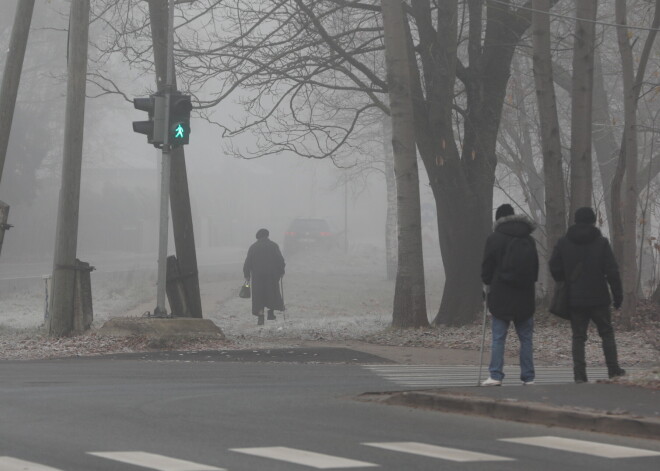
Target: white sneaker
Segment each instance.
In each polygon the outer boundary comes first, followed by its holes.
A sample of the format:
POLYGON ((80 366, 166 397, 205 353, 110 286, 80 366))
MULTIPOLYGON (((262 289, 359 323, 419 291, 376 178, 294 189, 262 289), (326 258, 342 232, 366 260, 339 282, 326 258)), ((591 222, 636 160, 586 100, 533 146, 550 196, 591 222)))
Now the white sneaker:
POLYGON ((481 383, 481 386, 500 386, 502 385, 502 381, 501 380, 497 380, 490 377, 489 378, 481 383))
POLYGON ((535 384, 535 381, 533 380, 529 381, 523 381, 523 383, 522 383, 524 386, 533 385, 535 384))

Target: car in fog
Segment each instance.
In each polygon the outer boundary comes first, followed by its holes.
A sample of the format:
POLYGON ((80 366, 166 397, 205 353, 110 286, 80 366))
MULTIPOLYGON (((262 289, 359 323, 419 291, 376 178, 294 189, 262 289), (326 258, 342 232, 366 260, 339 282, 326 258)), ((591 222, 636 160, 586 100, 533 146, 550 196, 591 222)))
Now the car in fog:
POLYGON ((284 242, 283 246, 284 252, 290 254, 306 248, 333 248, 337 246, 336 234, 330 228, 329 224, 325 219, 315 218, 297 218, 292 221, 284 236, 284 242))

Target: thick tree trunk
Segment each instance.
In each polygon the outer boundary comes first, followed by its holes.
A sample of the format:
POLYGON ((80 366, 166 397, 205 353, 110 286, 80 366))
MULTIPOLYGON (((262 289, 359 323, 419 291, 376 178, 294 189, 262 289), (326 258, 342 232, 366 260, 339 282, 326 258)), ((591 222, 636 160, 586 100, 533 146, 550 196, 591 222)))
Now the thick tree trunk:
POLYGON ((593 82, 595 37, 595 24, 597 9, 597 0, 576 0, 576 23, 573 52, 572 97, 571 138, 570 213, 571 218, 577 208, 585 206, 592 206, 592 194, 593 190, 591 145, 592 135, 592 116, 593 82))
POLYGON ((392 128, 390 116, 385 116, 382 121, 384 156, 384 169, 386 184, 387 200, 387 204, 385 228, 385 244, 386 272, 388 280, 395 280, 397 269, 397 200, 396 181, 394 167, 394 158, 392 148, 392 128))
POLYGON ((395 170, 398 204, 398 268, 394 300, 392 326, 397 327, 419 327, 428 326, 426 307, 422 247, 419 184, 411 92, 410 70, 411 66, 406 33, 406 21, 402 2, 398 0, 383 0, 382 4, 387 73, 392 121, 392 143, 395 161, 395 170))
POLYGON ((53 271, 51 304, 49 322, 49 335, 56 337, 70 335, 74 328, 74 295, 77 264, 76 260, 78 229, 78 221, 85 107, 89 18, 90 5, 88 0, 72 0, 70 11, 70 33, 68 64, 67 99, 65 116, 62 178, 59 199, 53 271))
POLYGON ((660 0, 656 0, 656 8, 653 24, 654 30, 649 31, 638 65, 637 73, 635 77, 633 51, 630 43, 627 25, 627 9, 625 0, 617 0, 615 4, 616 22, 623 27, 617 28, 617 34, 619 49, 622 61, 625 123, 621 147, 622 160, 616 176, 621 177, 621 168, 625 173, 625 183, 623 194, 617 193, 623 200, 622 208, 623 212, 621 231, 617 236, 622 242, 620 247, 623 270, 623 287, 624 291, 623 314, 622 319, 624 328, 630 328, 636 311, 638 295, 637 287, 638 283, 637 257, 637 218, 638 196, 639 192, 637 187, 638 169, 637 118, 638 100, 652 46, 657 34, 657 28, 660 23, 660 0))
POLYGON ((545 186, 545 202, 547 249, 550 254, 558 240, 564 233, 566 229, 565 201, 560 132, 554 86, 550 40, 549 0, 534 0, 533 7, 535 11, 532 16, 533 28, 533 70, 536 88, 541 132, 541 143, 543 154, 543 162, 545 186))
MULTIPOLYGON (((624 295, 622 323, 624 328, 629 329, 631 325, 631 319, 636 311, 637 297, 637 266, 636 262, 637 226, 637 192, 636 188, 637 172, 637 140, 636 117, 636 102, 634 86, 634 75, 633 52, 628 39, 628 29, 620 26, 617 30, 618 45, 622 61, 622 67, 624 98, 624 112, 625 124, 622 145, 625 149, 625 185, 623 195, 623 239, 622 249, 623 287, 624 295)), ((625 0, 616 0, 615 8, 617 24, 627 25, 627 10, 625 0)))
POLYGON ((482 284, 480 279, 481 265, 485 240, 491 228, 492 185, 485 187, 490 189, 490 202, 487 194, 476 194, 469 188, 452 185, 448 182, 432 185, 438 210, 438 217, 440 244, 445 272, 447 274, 441 304, 433 323, 435 325, 464 325, 472 322, 483 309, 482 298, 482 284))

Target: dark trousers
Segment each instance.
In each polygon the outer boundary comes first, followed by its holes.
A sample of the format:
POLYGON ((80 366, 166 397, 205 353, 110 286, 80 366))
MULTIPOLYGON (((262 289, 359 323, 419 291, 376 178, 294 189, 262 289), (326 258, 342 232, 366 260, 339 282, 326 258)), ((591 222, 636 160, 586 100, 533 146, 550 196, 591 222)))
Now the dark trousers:
POLYGON ((597 328, 598 333, 602 341, 602 347, 610 378, 619 372, 618 357, 613 328, 611 321, 611 314, 608 306, 595 306, 593 307, 571 307, 572 347, 572 351, 574 370, 574 377, 576 381, 587 381, 585 354, 585 343, 587 339, 588 326, 590 321, 594 322, 597 328))

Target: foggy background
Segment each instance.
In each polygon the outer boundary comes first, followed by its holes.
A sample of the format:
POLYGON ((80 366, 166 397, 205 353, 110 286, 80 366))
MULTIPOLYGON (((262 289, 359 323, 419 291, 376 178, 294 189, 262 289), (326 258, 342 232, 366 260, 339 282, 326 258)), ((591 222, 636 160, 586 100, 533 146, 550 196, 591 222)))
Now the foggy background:
MULTIPOLYGON (((372 274, 385 280, 385 229, 386 199, 385 180, 381 171, 358 172, 337 168, 330 159, 316 160, 288 154, 249 160, 226 156, 220 129, 192 113, 190 142, 185 151, 198 260, 200 266, 216 263, 241 261, 259 228, 269 228, 272 240, 281 245, 289 223, 298 217, 326 219, 344 250, 344 230, 348 233, 349 252, 366 248, 381 272, 372 274)), ((147 286, 154 285, 157 260, 160 172, 160 152, 146 142, 146 136, 132 132, 132 121, 145 120, 145 113, 134 109, 131 99, 153 93, 154 76, 130 69, 116 58, 111 74, 125 95, 102 95, 98 88, 88 84, 87 93, 78 239, 78 258, 97 267, 91 278, 95 297, 101 282, 98 272, 147 271, 149 275, 147 286)), ((0 199, 10 204, 9 223, 15 226, 6 233, 0 261, 0 291, 18 287, 43 296, 43 277, 51 275, 60 183, 66 91, 66 62, 68 2, 56 1, 36 3, 0 192, 0 199)), ((426 270, 441 274, 434 205, 423 167, 420 163, 425 253, 434 258, 426 270)), ((4 66, 17 1, 7 1, 0 22, 0 67, 4 66)), ((216 108, 215 114, 240 116, 240 106, 216 108)), ((93 23, 90 30, 90 42, 101 39, 103 30, 93 23)), ((170 219, 169 254, 175 254, 170 219)), ((428 288, 441 293, 439 285, 428 288)), ((241 147, 240 139, 231 143, 241 147)), ((235 278, 243 279, 239 269, 235 278)))

